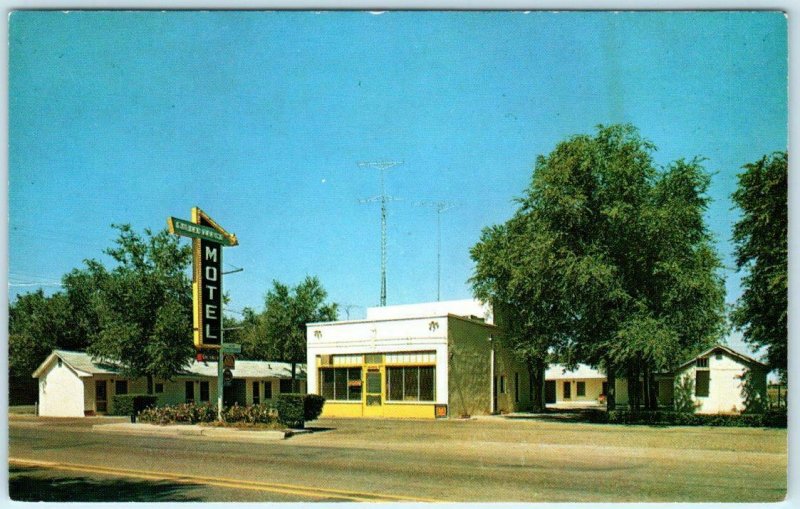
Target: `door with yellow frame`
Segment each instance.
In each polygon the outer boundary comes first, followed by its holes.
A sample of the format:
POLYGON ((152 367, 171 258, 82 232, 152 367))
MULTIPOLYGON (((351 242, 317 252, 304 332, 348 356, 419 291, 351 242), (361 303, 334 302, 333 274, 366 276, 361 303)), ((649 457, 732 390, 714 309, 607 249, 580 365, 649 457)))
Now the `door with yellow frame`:
MULTIPOLYGON (((383 405, 385 398, 385 372, 383 364, 373 363, 369 363, 365 365, 364 373, 365 373, 364 385, 363 415, 367 417, 383 417, 383 405)), ((368 359, 373 356, 367 356, 368 363, 379 359, 368 359)))

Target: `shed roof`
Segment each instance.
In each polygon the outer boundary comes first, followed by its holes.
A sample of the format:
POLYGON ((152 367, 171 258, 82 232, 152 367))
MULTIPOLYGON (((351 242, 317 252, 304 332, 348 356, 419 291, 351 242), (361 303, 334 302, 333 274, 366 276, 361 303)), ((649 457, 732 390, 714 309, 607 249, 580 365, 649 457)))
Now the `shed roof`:
POLYGON ((717 344, 693 357, 677 367, 676 371, 681 369, 695 362, 697 358, 706 356, 718 350, 723 351, 733 357, 750 364, 765 368, 769 366, 751 357, 736 351, 725 345, 717 344))
MULTIPOLYGON (((90 377, 96 375, 119 375, 121 370, 118 364, 93 358, 85 352, 81 352, 62 350, 54 350, 33 373, 32 377, 38 378, 56 358, 61 358, 64 363, 77 373, 81 377, 90 377)), ((234 378, 291 378, 291 364, 282 362, 237 360, 236 367, 232 371, 234 378)), ((192 360, 189 366, 184 370, 178 373, 177 376, 198 376, 215 378, 217 374, 217 362, 208 363, 192 360)), ((297 379, 305 379, 306 375, 305 363, 297 363, 297 379)))

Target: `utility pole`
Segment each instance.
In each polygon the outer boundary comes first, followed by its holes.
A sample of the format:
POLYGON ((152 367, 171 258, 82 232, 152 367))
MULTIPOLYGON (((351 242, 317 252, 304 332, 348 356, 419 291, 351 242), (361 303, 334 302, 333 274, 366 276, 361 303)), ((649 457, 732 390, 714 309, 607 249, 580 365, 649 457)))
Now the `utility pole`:
POLYGON ((357 162, 359 167, 376 169, 380 170, 380 174, 381 194, 372 198, 360 200, 360 203, 376 202, 380 202, 381 206, 381 283, 380 306, 386 306, 386 276, 387 254, 387 241, 386 226, 387 210, 386 205, 388 201, 397 201, 397 199, 387 195, 385 192, 385 174, 386 170, 404 163, 401 161, 376 161, 374 162, 357 162))
POLYGON ((437 241, 436 245, 437 253, 437 301, 440 301, 441 264, 441 213, 456 207, 454 203, 446 201, 419 201, 414 203, 416 206, 431 206, 435 208, 437 221, 437 241))

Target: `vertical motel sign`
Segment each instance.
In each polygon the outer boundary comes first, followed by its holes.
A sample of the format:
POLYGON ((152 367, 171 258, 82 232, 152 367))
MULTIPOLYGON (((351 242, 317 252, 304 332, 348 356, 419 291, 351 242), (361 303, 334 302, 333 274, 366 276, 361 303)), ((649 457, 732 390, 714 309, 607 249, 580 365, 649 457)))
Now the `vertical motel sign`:
POLYGON ((193 294, 194 344, 196 349, 219 349, 222 341, 222 246, 238 246, 236 235, 228 233, 199 208, 193 207, 191 222, 172 217, 167 220, 170 233, 183 236, 191 237, 193 242, 193 294))

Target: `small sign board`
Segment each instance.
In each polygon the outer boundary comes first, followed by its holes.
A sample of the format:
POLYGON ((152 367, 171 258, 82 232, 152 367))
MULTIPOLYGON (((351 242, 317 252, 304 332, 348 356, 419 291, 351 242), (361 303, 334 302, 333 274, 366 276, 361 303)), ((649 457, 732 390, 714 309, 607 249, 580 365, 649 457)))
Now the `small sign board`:
POLYGON ((237 244, 236 236, 203 224, 198 224, 171 216, 168 220, 168 229, 170 233, 197 239, 201 239, 205 240, 226 246, 233 246, 237 244))
POLYGON ((231 370, 226 368, 223 372, 223 382, 226 384, 230 384, 233 380, 233 375, 231 370))
POLYGON ((233 354, 224 353, 223 356, 223 367, 230 370, 235 369, 235 355, 233 354))
POLYGON ((224 353, 240 354, 242 349, 240 344, 232 343, 223 343, 221 350, 224 353))
POLYGON ((446 418, 448 415, 448 408, 446 404, 438 404, 434 406, 435 410, 435 418, 446 418))

